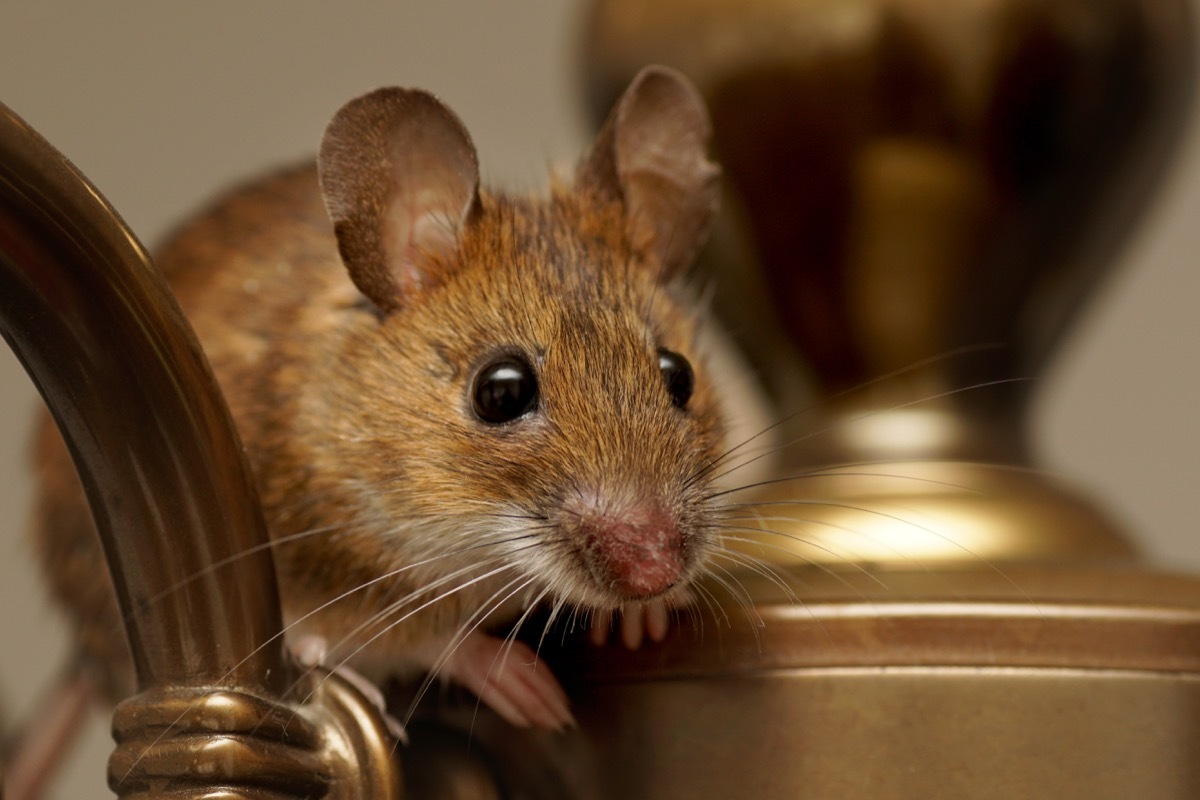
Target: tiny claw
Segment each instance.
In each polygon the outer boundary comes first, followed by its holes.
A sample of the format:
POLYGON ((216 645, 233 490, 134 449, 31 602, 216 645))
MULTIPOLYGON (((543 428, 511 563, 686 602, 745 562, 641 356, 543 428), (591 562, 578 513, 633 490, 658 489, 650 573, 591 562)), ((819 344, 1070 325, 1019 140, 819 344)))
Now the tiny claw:
POLYGON ((660 599, 656 599, 645 606, 645 625, 647 634, 653 642, 662 642, 666 637, 670 628, 670 621, 666 602, 660 599))
MULTIPOLYGON (((663 642, 670 630, 669 608, 667 602, 660 598, 646 603, 628 603, 619 610, 620 617, 619 626, 621 642, 629 649, 637 650, 646 639, 656 642, 663 642)), ((603 646, 611 635, 613 621, 611 614, 603 612, 594 612, 588 633, 590 640, 595 646, 603 646)))
POLYGON ((303 666, 309 668, 320 666, 325 663, 328 653, 328 644, 325 637, 315 634, 309 634, 300 637, 290 644, 290 648, 297 661, 303 666))
POLYGON ((612 624, 611 614, 603 611, 596 611, 592 614, 589 632, 589 637, 592 644, 598 647, 602 646, 606 643, 611 632, 612 624))
POLYGON ((485 703, 511 724, 523 728, 533 726, 556 731, 577 725, 570 711, 567 696, 550 670, 543 665, 539 670, 536 655, 524 643, 504 641, 478 632, 467 637, 446 667, 446 675, 470 689, 485 703))
POLYGON ((638 649, 645 638, 644 615, 642 603, 635 603, 624 606, 621 611, 621 639, 626 648, 632 650, 638 649))

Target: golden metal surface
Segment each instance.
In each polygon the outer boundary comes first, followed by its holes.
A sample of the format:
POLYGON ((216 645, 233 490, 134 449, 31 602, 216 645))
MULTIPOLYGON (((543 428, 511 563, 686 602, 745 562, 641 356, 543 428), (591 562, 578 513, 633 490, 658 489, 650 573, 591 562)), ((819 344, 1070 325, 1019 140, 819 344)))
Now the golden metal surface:
POLYGON ((564 672, 575 676, 572 690, 582 730, 594 754, 592 791, 578 796, 616 798, 754 797, 875 798, 1191 798, 1200 793, 1200 766, 1193 749, 1200 726, 1200 580, 1127 568, 1016 567, 1002 572, 985 569, 879 572, 879 584, 849 570, 836 575, 812 569, 790 575, 804 602, 795 604, 769 585, 749 587, 761 600, 753 623, 731 604, 728 619, 705 615, 702 637, 679 630, 660 648, 631 652, 578 649, 564 672))
POLYGON ((125 622, 141 694, 124 702, 116 729, 122 743, 113 758, 114 788, 123 796, 212 797, 214 791, 249 797, 398 797, 398 777, 377 709, 335 680, 315 698, 326 707, 301 708, 281 698, 294 674, 276 635, 281 623, 274 573, 256 493, 230 417, 191 329, 140 244, 102 197, 65 158, 4 106, 0 106, 0 330, 32 377, 68 441, 95 516, 125 622), (320 724, 304 739, 291 741, 260 721, 285 715, 320 724), (238 739, 213 734, 232 724, 238 739))
POLYGON ((847 798, 947 800, 1128 800, 1132 798, 1191 798, 1200 793, 1200 773, 1193 749, 1200 711, 1200 683, 1195 676, 997 667, 928 669, 839 668, 726 678, 600 686, 589 691, 579 712, 609 763, 624 767, 598 771, 599 796, 615 798, 847 798))
POLYGON ((283 703, 247 693, 216 688, 167 687, 143 693, 118 705, 112 727, 117 746, 109 763, 109 787, 123 797, 208 798, 217 787, 245 798, 320 797, 344 799, 401 797, 398 769, 393 758, 397 744, 372 703, 340 677, 320 670, 308 673, 298 688, 309 699, 303 704, 283 703))
POLYGON ((998 464, 918 461, 910 462, 872 462, 814 470, 802 480, 772 483, 742 497, 751 507, 732 516, 740 541, 731 541, 728 546, 766 562, 791 565, 860 563, 878 566, 936 568, 1017 562, 1068 563, 1126 561, 1136 557, 1133 548, 1096 504, 1045 474, 998 464))

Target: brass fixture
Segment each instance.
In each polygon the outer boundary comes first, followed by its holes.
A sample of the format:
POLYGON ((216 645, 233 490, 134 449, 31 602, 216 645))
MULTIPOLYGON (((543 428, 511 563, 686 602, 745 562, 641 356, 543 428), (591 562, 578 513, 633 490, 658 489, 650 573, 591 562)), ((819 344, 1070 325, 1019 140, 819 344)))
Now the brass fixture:
MULTIPOLYGON (((779 482, 745 498, 749 520, 769 531, 742 549, 763 568, 703 587, 713 598, 661 645, 632 653, 567 644, 547 655, 571 691, 581 728, 566 736, 513 731, 471 705, 415 720, 446 735, 426 748, 400 751, 412 795, 606 798, 781 797, 896 798, 1196 798, 1200 789, 1194 743, 1200 730, 1200 578, 1164 574, 1140 564, 1126 534, 1092 502, 1033 469, 1022 423, 1032 386, 1153 187, 1179 134, 1192 71, 1191 21, 1179 0, 755 0, 608 0, 593 7, 585 61, 594 107, 602 108, 644 62, 668 62, 693 76, 711 100, 732 209, 708 267, 725 277, 718 302, 782 409, 794 409, 807 382, 823 413, 788 420, 779 482)), ((270 558, 242 558, 148 607, 145 598, 266 539, 236 438, 194 338, 140 245, 91 185, 11 112, 0 107, 0 329, 31 372, 68 437, 88 486, 129 630, 141 692, 117 708, 110 778, 119 795, 143 797, 400 797, 400 766, 379 710, 336 674, 303 706, 281 695, 296 673, 276 642, 279 614, 270 558), (193 526, 167 538, 159 509, 193 526)))
POLYGON ((276 635, 281 625, 274 570, 265 547, 266 534, 255 492, 232 422, 196 340, 164 282, 133 235, 93 186, 59 153, 10 110, 0 104, 0 330, 33 379, 69 443, 96 518, 126 626, 140 693, 120 704, 113 724, 118 747, 110 763, 110 786, 122 796, 211 797, 218 786, 241 797, 399 797, 398 765, 390 757, 394 744, 379 710, 338 676, 312 676, 322 687, 304 706, 282 696, 295 674, 276 635), (236 553, 248 553, 219 570, 202 570, 236 553))

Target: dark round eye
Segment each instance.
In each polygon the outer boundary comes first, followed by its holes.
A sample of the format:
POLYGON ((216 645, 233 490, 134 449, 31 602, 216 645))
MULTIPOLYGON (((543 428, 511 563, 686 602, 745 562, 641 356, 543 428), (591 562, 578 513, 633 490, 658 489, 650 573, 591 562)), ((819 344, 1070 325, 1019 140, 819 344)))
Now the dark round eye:
POLYGON ((473 410, 482 421, 491 424, 502 424, 516 419, 536 408, 538 397, 538 383, 533 369, 528 363, 514 356, 506 356, 482 369, 476 377, 472 391, 473 410))
POLYGON ((670 350, 659 348, 658 353, 658 363, 675 407, 684 408, 692 395, 694 388, 694 374, 688 361, 681 355, 670 350))

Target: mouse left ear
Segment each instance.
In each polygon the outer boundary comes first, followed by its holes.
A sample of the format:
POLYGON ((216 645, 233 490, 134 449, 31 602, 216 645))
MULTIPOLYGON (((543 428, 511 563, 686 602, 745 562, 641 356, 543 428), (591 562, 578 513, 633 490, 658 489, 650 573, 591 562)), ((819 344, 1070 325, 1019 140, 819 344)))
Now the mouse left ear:
POLYGON ((706 157, 712 128, 706 108, 697 90, 681 73, 665 67, 653 66, 643 69, 626 90, 608 118, 587 158, 579 165, 576 184, 622 202, 637 245, 645 245, 659 260, 663 280, 668 280, 690 264, 707 237, 710 224, 718 206, 720 169, 706 157))
POLYGON ((407 294, 434 280, 452 261, 460 233, 479 213, 478 166, 475 148, 461 120, 434 96, 421 90, 382 88, 351 101, 339 110, 326 129, 318 157, 318 172, 325 204, 335 229, 339 251, 355 285, 385 313, 399 308, 407 294))

